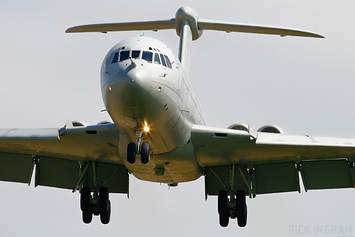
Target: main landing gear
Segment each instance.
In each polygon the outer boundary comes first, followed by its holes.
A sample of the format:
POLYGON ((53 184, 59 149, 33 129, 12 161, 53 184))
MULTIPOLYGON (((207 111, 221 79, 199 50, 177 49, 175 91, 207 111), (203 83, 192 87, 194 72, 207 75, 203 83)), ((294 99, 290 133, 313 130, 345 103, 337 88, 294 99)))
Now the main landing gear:
POLYGON ((132 164, 135 163, 136 159, 136 155, 139 154, 141 155, 141 161, 143 164, 147 164, 150 160, 150 147, 149 143, 145 142, 141 144, 142 135, 142 131, 141 130, 137 130, 136 133, 137 140, 137 144, 133 142, 129 143, 127 147, 127 161, 132 164))
POLYGON ((111 208, 111 206, 109 198, 109 192, 107 188, 105 187, 101 187, 98 191, 94 191, 92 195, 89 187, 86 186, 82 188, 81 193, 81 198, 80 202, 83 218, 83 222, 87 224, 91 223, 93 215, 100 215, 100 219, 103 225, 104 224, 108 224, 110 220, 111 208))
POLYGON ((243 227, 245 227, 247 222, 247 211, 245 191, 243 190, 239 190, 236 194, 232 193, 230 193, 228 198, 228 192, 225 190, 220 190, 218 194, 218 205, 219 221, 221 226, 224 227, 228 226, 229 222, 229 218, 234 219, 238 218, 237 219, 238 226, 243 227))

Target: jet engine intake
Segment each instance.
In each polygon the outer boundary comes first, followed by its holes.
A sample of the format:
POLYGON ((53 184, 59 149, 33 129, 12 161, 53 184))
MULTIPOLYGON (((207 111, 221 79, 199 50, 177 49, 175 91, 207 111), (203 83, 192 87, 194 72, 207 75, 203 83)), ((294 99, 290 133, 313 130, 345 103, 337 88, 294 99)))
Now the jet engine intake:
POLYGON ((248 131, 250 130, 248 125, 241 123, 235 123, 237 124, 233 124, 228 127, 228 129, 231 129, 244 131, 248 131))
POLYGON ((285 134, 285 133, 282 128, 279 127, 275 125, 266 125, 262 127, 257 130, 257 132, 273 133, 276 133, 285 134))

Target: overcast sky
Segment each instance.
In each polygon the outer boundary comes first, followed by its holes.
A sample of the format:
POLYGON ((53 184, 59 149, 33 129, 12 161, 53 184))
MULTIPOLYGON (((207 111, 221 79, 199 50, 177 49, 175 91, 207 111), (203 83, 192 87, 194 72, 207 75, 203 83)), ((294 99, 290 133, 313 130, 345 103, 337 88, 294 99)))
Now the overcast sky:
MULTIPOLYGON (((80 120, 93 124, 110 119, 106 113, 99 112, 104 108, 100 92, 99 73, 102 60, 112 45, 128 37, 142 35, 143 32, 133 32, 76 34, 64 34, 67 28, 76 25, 94 23, 168 19, 173 18, 178 8, 187 5, 195 9, 201 18, 252 24, 289 27, 311 31, 324 35, 326 39, 286 37, 205 31, 201 38, 192 44, 192 59, 191 82, 206 114, 210 126, 225 127, 237 122, 245 123, 256 129, 267 124, 275 124, 283 128, 286 133, 331 136, 355 136, 355 66, 355 30, 355 1, 300 0, 264 1, 190 1, 129 1, 16 1, 0 1, 0 110, 0 128, 14 128, 61 127, 69 120, 80 120)), ((233 220, 227 228, 221 228, 218 223, 217 198, 211 197, 204 202, 204 182, 202 178, 194 182, 181 184, 176 188, 169 189, 166 185, 139 181, 130 175, 130 199, 123 195, 111 195, 112 213, 110 224, 103 226, 97 216, 89 226, 82 223, 79 202, 79 194, 66 190, 40 187, 36 188, 20 184, 0 182, 0 236, 217 236, 297 236, 303 234, 310 236, 331 236, 327 234, 320 235, 313 230, 315 226, 326 227, 331 225, 339 229, 332 236, 341 236, 339 228, 348 228, 355 236, 354 211, 355 190, 339 190, 311 191, 304 193, 261 195, 248 200, 248 225, 240 229, 233 220)), ((148 36, 161 40, 177 52, 179 38, 174 30, 144 33, 148 36)))

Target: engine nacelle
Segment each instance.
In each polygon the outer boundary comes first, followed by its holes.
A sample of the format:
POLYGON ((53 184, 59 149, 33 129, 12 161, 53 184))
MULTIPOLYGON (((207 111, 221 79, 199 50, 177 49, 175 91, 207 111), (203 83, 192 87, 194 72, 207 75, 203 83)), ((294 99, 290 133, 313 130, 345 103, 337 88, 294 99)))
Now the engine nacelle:
POLYGON ((284 134, 285 132, 279 127, 275 125, 266 125, 262 127, 257 130, 257 132, 273 133, 277 133, 284 134))
POLYGON ((66 128, 80 127, 84 127, 89 126, 89 124, 85 122, 81 121, 74 121, 68 120, 66 123, 66 128))
POLYGON ((240 123, 235 123, 237 124, 234 124, 228 127, 228 129, 231 129, 243 131, 248 131, 250 130, 248 125, 240 123))

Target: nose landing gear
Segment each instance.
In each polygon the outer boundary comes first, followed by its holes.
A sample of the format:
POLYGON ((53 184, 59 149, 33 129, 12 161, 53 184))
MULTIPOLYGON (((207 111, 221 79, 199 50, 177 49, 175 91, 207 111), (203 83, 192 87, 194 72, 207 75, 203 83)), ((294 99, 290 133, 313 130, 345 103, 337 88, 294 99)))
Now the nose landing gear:
POLYGON ((136 131, 136 136, 137 138, 136 143, 132 142, 128 144, 127 149, 127 161, 132 164, 135 163, 136 159, 136 155, 139 154, 141 155, 141 161, 143 164, 147 164, 150 160, 150 147, 149 143, 145 142, 141 144, 142 138, 142 129, 141 131, 140 129, 136 131), (137 142, 137 146, 136 144, 137 142))

